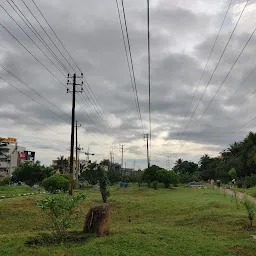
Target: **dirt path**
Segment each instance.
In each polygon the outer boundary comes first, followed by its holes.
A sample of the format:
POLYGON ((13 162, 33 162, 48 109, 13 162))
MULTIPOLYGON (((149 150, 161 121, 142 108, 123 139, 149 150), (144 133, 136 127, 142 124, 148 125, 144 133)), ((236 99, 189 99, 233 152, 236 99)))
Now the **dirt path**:
MULTIPOLYGON (((240 192, 236 192, 237 196, 238 199, 241 200, 242 200, 246 195, 248 199, 252 202, 256 204, 256 198, 252 197, 253 196, 247 195, 245 194, 240 192)), ((234 195, 234 191, 230 189, 226 189, 225 188, 225 193, 232 195, 234 195)), ((221 189, 223 192, 224 190, 223 188, 222 188, 221 189)), ((217 188, 216 186, 215 188, 217 188)))

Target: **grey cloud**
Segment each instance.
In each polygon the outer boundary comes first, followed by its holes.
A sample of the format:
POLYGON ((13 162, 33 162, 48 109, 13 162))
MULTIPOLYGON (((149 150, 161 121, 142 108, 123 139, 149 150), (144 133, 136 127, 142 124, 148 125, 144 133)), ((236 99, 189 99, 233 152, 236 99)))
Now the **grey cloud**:
MULTIPOLYGON (((82 1, 77 2, 75 6, 68 1, 60 2, 39 1, 38 4, 55 30, 83 71, 104 112, 109 118, 118 119, 111 129, 98 115, 101 115, 86 96, 86 88, 83 102, 78 95, 77 99, 83 107, 77 106, 76 116, 89 133, 93 134, 96 138, 95 147, 99 145, 98 140, 104 140, 108 145, 113 137, 118 137, 118 142, 127 144, 127 153, 137 155, 143 163, 145 156, 144 148, 129 143, 143 143, 143 134, 136 110, 132 89, 128 72, 116 8, 114 1, 110 3, 100 1, 90 0, 86 4, 82 1)), ((218 12, 210 14, 199 10, 190 11, 186 5, 182 8, 170 2, 170 6, 158 5, 151 9, 151 16, 152 100, 153 139, 158 140, 160 132, 169 132, 166 141, 179 139, 180 135, 185 127, 208 80, 222 48, 228 37, 226 32, 221 35, 209 66, 203 78, 191 109, 185 119, 187 112, 210 49, 216 34, 212 35, 210 31, 218 31, 215 22, 223 13, 225 5, 221 3, 216 3, 218 12), (177 51, 177 47, 184 42, 194 49, 183 52, 177 51), (161 33, 165 29, 169 34, 161 33)), ((248 60, 252 59, 252 54, 255 50, 255 38, 249 45, 241 59, 201 121, 196 129, 193 128, 199 121, 201 115, 212 98, 249 34, 243 32, 235 36, 200 105, 192 121, 184 135, 183 139, 203 145, 206 150, 214 152, 243 136, 252 125, 249 125, 239 133, 229 134, 230 128, 240 127, 253 116, 246 113, 253 113, 253 104, 249 103, 240 110, 234 113, 225 107, 225 101, 244 79, 249 69, 253 67, 254 63, 248 60), (218 108, 224 108, 218 118, 214 117, 218 108), (216 127, 215 135, 212 131, 211 126, 216 127)), ((71 95, 66 93, 66 89, 46 71, 23 49, 9 36, 1 29, 0 36, 3 47, 0 51, 0 62, 25 81, 45 97, 67 113, 71 115, 71 95)), ((38 130, 45 131, 59 127, 65 127, 66 133, 70 134, 69 117, 59 111, 22 85, 2 70, 0 70, 2 76, 52 110, 57 112, 66 122, 19 93, 0 81, 0 109, 6 106, 10 106, 30 117, 44 123, 47 127, 42 127, 10 111, 0 113, 0 118, 9 118, 17 126, 21 124, 32 132, 38 130)), ((147 129, 148 109, 147 50, 146 15, 144 3, 135 0, 127 2, 127 16, 139 98, 143 120, 147 129)), ((9 19, 0 17, 6 26, 48 67, 66 84, 66 77, 61 75, 38 50, 26 36, 9 19)), ((230 103, 235 108, 245 99, 249 91, 253 91, 254 86, 252 77, 230 103)), ((183 156, 192 159, 196 159, 200 156, 186 153, 184 148, 183 156)), ((40 140, 36 148, 49 148, 40 140)), ((204 5, 212 6, 211 1, 204 1, 204 5)), ((160 147, 159 151, 164 151, 164 147, 160 147)), ((80 134, 85 135, 83 128, 80 134)), ((55 145, 48 147, 56 149, 55 145)), ((196 7, 200 2, 195 2, 196 7)), ((156 156, 162 156, 163 152, 156 156)), ((109 150, 104 147, 103 151, 109 150)), ((47 28, 48 33, 52 32, 47 28)))

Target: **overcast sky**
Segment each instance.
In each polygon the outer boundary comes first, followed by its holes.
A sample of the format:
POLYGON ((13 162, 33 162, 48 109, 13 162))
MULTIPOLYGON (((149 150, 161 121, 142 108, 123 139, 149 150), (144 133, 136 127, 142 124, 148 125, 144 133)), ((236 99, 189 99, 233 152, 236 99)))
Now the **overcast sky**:
MULTIPOLYGON (((164 167, 168 156, 174 161, 179 157, 190 160, 198 161, 201 155, 208 153, 213 157, 230 144, 243 138, 250 130, 254 131, 256 120, 245 126, 256 114, 254 109, 255 71, 256 38, 253 36, 230 73, 231 68, 256 26, 255 16, 256 8, 256 1, 249 1, 242 17, 210 82, 210 78, 232 31, 246 2, 242 0, 233 0, 204 75, 200 79, 212 47, 229 4, 231 0, 150 0, 151 63, 151 92, 152 130, 151 159, 153 164, 158 164, 164 167), (207 84, 209 84, 201 101, 199 101, 207 84), (197 85, 198 90, 190 107, 197 85), (194 117, 189 121, 196 107, 194 117), (250 73, 250 78, 243 82, 250 73)), ((136 109, 125 53, 115 0, 104 1, 100 0, 34 0, 84 74, 84 94, 77 94, 76 118, 82 125, 78 130, 79 142, 85 151, 89 148, 94 155, 91 160, 100 160, 108 157, 111 149, 115 152, 115 160, 120 162, 120 144, 125 144, 124 159, 128 167, 133 167, 133 161, 136 160, 136 168, 146 168, 146 150, 142 127, 136 109), (86 81, 88 82, 97 100, 92 99, 86 81)), ((20 145, 36 152, 36 158, 46 164, 60 155, 68 156, 70 143, 71 94, 67 94, 65 89, 67 71, 58 63, 32 32, 25 25, 6 0, 1 0, 0 21, 23 45, 22 46, 0 25, 0 64, 24 81, 30 88, 22 84, 0 67, 0 136, 15 137, 20 145), (37 47, 8 15, 3 8, 9 13, 35 42, 37 47), (50 58, 52 62, 47 59, 42 51, 50 58), (25 46, 35 57, 27 52, 25 46)), ((124 0, 139 100, 145 132, 149 132, 148 117, 147 25, 146 1, 124 0)), ((21 0, 13 0, 50 47, 62 64, 72 73, 72 69, 44 32, 45 30, 71 65, 79 75, 78 70, 47 25, 31 0, 23 0, 43 27, 39 25, 21 0)))

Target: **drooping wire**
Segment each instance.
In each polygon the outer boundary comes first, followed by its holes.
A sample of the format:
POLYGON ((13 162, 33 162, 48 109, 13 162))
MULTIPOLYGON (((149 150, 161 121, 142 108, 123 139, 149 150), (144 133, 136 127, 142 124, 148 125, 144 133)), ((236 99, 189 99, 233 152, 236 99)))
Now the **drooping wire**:
POLYGON ((37 44, 28 34, 18 23, 8 12, 1 4, 0 6, 6 13, 16 24, 26 35, 36 46, 46 57, 56 68, 64 77, 65 75, 55 64, 48 56, 37 44))
MULTIPOLYGON (((117 133, 115 129, 113 127, 111 123, 106 116, 106 115, 102 109, 97 99, 97 98, 91 88, 91 87, 86 78, 84 78, 85 81, 88 87, 89 88, 85 87, 88 92, 91 98, 95 103, 95 107, 99 113, 100 119, 102 119, 103 123, 108 125, 115 135, 117 133)), ((36 3, 32 0, 32 1, 39 12, 57 39, 62 46, 79 71, 82 73, 81 69, 79 67, 72 57, 71 55, 60 39, 57 34, 52 27, 36 3)), ((72 66, 68 61, 65 57, 65 59, 71 67, 72 66)), ((73 67, 71 68, 75 71, 73 67)))
MULTIPOLYGON (((233 0, 231 0, 226 11, 220 27, 217 35, 215 39, 212 47, 210 51, 210 53, 204 67, 203 72, 202 72, 198 82, 190 103, 188 110, 185 115, 183 121, 185 120, 190 111, 196 95, 200 84, 205 72, 207 68, 212 55, 214 49, 216 45, 217 41, 219 37, 225 21, 230 8, 233 0)), ((181 135, 180 140, 181 138, 184 135, 181 135)))
POLYGON ((0 24, 9 34, 10 35, 26 50, 32 57, 46 69, 52 76, 64 86, 66 87, 66 85, 58 78, 46 67, 43 63, 28 50, 27 47, 22 44, 10 31, 11 30, 8 30, 1 22, 0 24))
POLYGON ((206 86, 204 89, 203 93, 200 98, 196 107, 192 114, 192 115, 189 120, 184 130, 180 139, 181 140, 189 125, 191 121, 194 116, 197 109, 202 100, 209 85, 216 71, 223 56, 236 29, 245 10, 249 1, 250 0, 247 0, 244 6, 236 23, 233 29, 225 46, 222 52, 214 69, 206 86))
POLYGON ((12 3, 14 5, 13 7, 11 4, 8 0, 6 0, 8 3, 12 8, 25 24, 32 32, 37 38, 45 47, 57 61, 64 69, 65 71, 69 72, 69 71, 65 65, 63 63, 53 51, 49 45, 47 43, 42 37, 40 34, 33 25, 27 18, 22 11, 15 3, 13 0, 10 0, 12 3), (14 6, 17 8, 17 10, 14 8, 14 6))
POLYGON ((126 17, 125 11, 124 2, 125 1, 121 0, 122 4, 122 8, 123 14, 125 25, 127 41, 128 45, 128 49, 130 58, 132 74, 134 85, 134 89, 136 97, 137 104, 138 108, 139 120, 140 118, 142 128, 143 130, 143 134, 145 134, 144 129, 140 107, 139 99, 137 90, 137 86, 135 76, 133 61, 132 57, 131 48, 130 42, 128 29, 126 17))
MULTIPOLYGON (((237 57, 235 61, 226 75, 223 81, 219 87, 218 88, 216 92, 211 100, 204 111, 199 120, 196 124, 194 128, 196 128, 199 124, 205 114, 209 108, 209 107, 222 87, 228 77, 232 71, 237 62, 245 49, 248 44, 255 33, 256 31, 256 27, 246 42, 244 46, 237 57)), ((188 136, 190 136, 191 132, 190 133, 188 136)))
POLYGON ((151 149, 152 151, 151 139, 152 135, 151 137, 152 132, 151 127, 151 64, 150 47, 150 11, 149 0, 147 0, 147 28, 148 34, 147 32, 148 50, 148 83, 149 101, 149 106, 148 104, 149 112, 149 126, 150 144, 150 159, 151 157, 151 149))
MULTIPOLYGON (((70 115, 69 115, 64 111, 61 109, 55 104, 43 96, 37 91, 32 87, 19 78, 19 77, 2 65, 0 63, 0 67, 6 71, 9 74, 21 83, 32 91, 36 94, 41 98, 58 110, 68 117, 68 119, 71 119, 70 115)), ((35 100, 23 92, 20 92, 28 97, 35 101, 35 100)), ((65 121, 61 116, 58 116, 65 121)), ((20 89, 16 88, 16 89, 20 91, 20 89)), ((6 83, 8 82, 6 81, 5 81, 6 83)), ((39 103, 38 103, 38 104, 42 105, 39 103)), ((49 111, 53 112, 50 110, 49 110, 49 111)), ((12 86, 10 83, 9 84, 12 86)))
POLYGON ((40 26, 47 36, 58 51, 63 57, 67 62, 68 64, 71 68, 71 69, 75 70, 73 68, 62 53, 59 49, 57 45, 55 43, 51 38, 40 22, 38 20, 30 9, 24 1, 25 0, 21 0, 29 11, 34 18, 40 26))

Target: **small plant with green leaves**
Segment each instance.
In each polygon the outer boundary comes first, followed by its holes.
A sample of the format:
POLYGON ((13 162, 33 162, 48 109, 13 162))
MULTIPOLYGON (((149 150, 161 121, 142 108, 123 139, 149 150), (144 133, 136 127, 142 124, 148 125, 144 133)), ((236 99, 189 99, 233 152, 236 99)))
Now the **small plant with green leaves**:
POLYGON ((100 190, 103 202, 106 203, 107 203, 107 200, 110 195, 109 189, 108 188, 109 182, 108 177, 106 173, 103 168, 99 167, 98 168, 99 178, 99 182, 100 190))
POLYGON ((243 200, 243 204, 247 212, 249 221, 250 223, 250 228, 253 228, 253 221, 255 218, 256 213, 255 215, 255 213, 256 209, 255 204, 252 202, 247 198, 246 198, 243 200))
POLYGON ((158 184, 158 181, 154 181, 152 184, 152 185, 155 191, 156 190, 157 190, 159 182, 158 184))
POLYGON ((62 194, 51 196, 37 202, 37 206, 47 215, 48 215, 52 223, 52 225, 53 233, 58 242, 59 241, 63 241, 64 238, 66 233, 67 228, 70 228, 72 225, 76 216, 76 214, 75 210, 77 206, 79 201, 83 200, 87 197, 86 196, 85 194, 81 194, 73 196, 65 195, 67 194, 62 193, 62 194))

